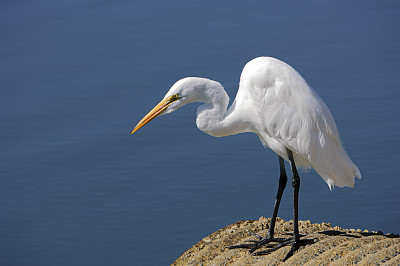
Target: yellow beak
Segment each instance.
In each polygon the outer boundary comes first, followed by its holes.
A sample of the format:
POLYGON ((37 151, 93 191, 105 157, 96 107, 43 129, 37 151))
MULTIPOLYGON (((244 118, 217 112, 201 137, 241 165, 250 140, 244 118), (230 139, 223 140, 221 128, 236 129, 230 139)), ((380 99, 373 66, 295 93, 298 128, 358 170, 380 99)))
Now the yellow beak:
POLYGON ((158 116, 163 113, 172 102, 176 100, 176 96, 174 95, 166 98, 165 98, 150 111, 136 126, 132 131, 130 134, 132 134, 151 121, 158 116))

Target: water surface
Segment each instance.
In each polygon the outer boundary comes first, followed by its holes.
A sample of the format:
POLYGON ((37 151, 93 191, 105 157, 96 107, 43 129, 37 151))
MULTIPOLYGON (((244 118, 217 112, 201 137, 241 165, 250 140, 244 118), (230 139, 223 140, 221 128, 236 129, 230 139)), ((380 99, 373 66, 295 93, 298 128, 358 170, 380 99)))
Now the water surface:
MULTIPOLYGON (((328 222, 346 228, 357 228, 399 233, 400 205, 399 192, 399 131, 400 37, 398 33, 400 5, 394 1, 276 3, 227 1, 172 1, 120 2, 98 1, 69 1, 64 3, 45 1, 2 1, 1 6, 1 86, 0 251, 0 265, 167 265, 203 237, 222 227, 242 219, 257 219, 271 214, 278 183, 278 156, 263 148, 255 134, 244 134, 222 138, 212 138, 195 127, 196 104, 187 106, 171 115, 158 118, 134 135, 128 135, 135 124, 160 100, 175 81, 186 76, 206 77, 221 81, 233 101, 242 68, 252 58, 263 55, 276 57, 289 63, 301 73, 330 107, 349 155, 361 170, 363 180, 357 180, 355 188, 335 188, 333 193, 314 171, 301 174, 300 218, 314 222, 328 222)), ((289 185, 278 215, 287 220, 292 219, 292 192, 289 185)))

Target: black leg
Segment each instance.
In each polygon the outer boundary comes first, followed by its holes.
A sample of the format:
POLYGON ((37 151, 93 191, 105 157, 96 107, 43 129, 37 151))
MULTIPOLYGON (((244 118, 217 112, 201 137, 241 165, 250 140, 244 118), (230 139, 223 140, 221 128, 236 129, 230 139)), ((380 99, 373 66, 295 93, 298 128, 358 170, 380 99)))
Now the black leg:
POLYGON ((287 181, 287 177, 285 169, 284 160, 281 156, 279 156, 280 172, 279 186, 274 205, 274 208, 271 223, 269 228, 268 235, 273 239, 275 226, 277 215, 279 208, 283 192, 286 186, 287 181))
POLYGON ((292 177, 293 195, 293 215, 294 219, 293 226, 293 243, 291 249, 286 256, 283 261, 285 261, 290 257, 293 255, 294 251, 296 251, 300 246, 300 238, 298 226, 298 202, 300 183, 300 177, 299 177, 295 163, 292 152, 288 149, 287 148, 288 157, 290 162, 293 178, 292 177))
POLYGON ((293 176, 292 182, 293 188, 293 214, 294 218, 293 229, 293 240, 290 241, 292 245, 290 250, 287 254, 283 260, 284 261, 285 261, 292 256, 294 252, 300 248, 300 246, 310 244, 315 242, 312 239, 300 240, 300 237, 298 223, 298 201, 300 185, 300 177, 299 177, 295 163, 292 152, 288 149, 287 150, 293 176))
POLYGON ((273 215, 267 236, 264 238, 254 233, 250 233, 261 239, 251 244, 242 244, 228 247, 229 249, 238 248, 249 248, 252 255, 266 255, 284 246, 291 245, 291 249, 282 261, 285 261, 292 256, 295 251, 299 249, 300 246, 308 244, 314 243, 313 239, 300 240, 300 237, 298 225, 298 201, 300 184, 300 180, 292 153, 289 149, 286 149, 290 163, 293 176, 292 182, 293 188, 293 213, 294 217, 293 232, 293 238, 288 239, 274 238, 274 232, 277 215, 282 195, 287 183, 287 178, 283 158, 279 156, 280 170, 279 186, 274 206, 273 215), (269 248, 268 250, 253 252, 256 250, 265 245, 269 248), (280 244, 267 244, 271 242, 277 242, 280 244))
POLYGON ((293 176, 292 182, 293 190, 293 209, 294 223, 294 227, 293 236, 296 243, 300 239, 298 227, 298 202, 300 183, 300 178, 297 171, 293 157, 292 152, 288 149, 287 149, 289 160, 290 160, 291 168, 293 176))
POLYGON ((284 190, 286 186, 287 181, 287 177, 284 163, 284 159, 279 155, 280 173, 279 186, 274 205, 273 213, 270 225, 267 236, 264 238, 252 232, 249 233, 254 235, 260 239, 260 241, 258 241, 253 244, 241 244, 228 247, 231 249, 236 248, 250 248, 249 252, 252 253, 259 248, 268 243, 273 242, 281 242, 285 239, 274 239, 274 232, 277 215, 284 190))

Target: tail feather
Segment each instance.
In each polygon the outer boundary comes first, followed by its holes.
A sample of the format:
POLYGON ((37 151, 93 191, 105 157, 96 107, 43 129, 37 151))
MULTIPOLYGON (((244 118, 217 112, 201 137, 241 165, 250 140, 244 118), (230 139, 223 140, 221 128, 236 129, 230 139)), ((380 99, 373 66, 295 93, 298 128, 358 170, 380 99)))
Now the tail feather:
POLYGON ((311 164, 316 171, 324 180, 328 185, 331 190, 335 185, 339 187, 349 187, 353 188, 355 183, 355 178, 361 179, 361 174, 357 166, 353 163, 344 150, 341 156, 334 156, 332 159, 334 163, 329 164, 324 167, 320 167, 322 166, 317 164, 311 164))

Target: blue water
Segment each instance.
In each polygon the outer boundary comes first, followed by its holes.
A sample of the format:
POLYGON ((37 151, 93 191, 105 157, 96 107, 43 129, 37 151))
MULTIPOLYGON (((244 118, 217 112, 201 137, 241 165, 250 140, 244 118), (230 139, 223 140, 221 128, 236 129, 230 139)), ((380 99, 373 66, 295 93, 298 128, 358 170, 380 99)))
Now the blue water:
MULTIPOLYGON (((259 1, 42 1, 2 1, 0 5, 0 74, 0 135, 0 265, 167 265, 200 239, 222 227, 243 219, 255 219, 271 215, 278 182, 278 156, 263 148, 256 135, 244 134, 222 138, 212 138, 195 127, 196 103, 167 116, 160 117, 133 135, 128 135, 136 123, 160 100, 175 81, 186 76, 200 76, 218 80, 223 84, 232 100, 235 96, 241 71, 246 62, 260 55, 276 57, 289 63, 301 73, 330 107, 349 155, 361 170, 363 180, 357 180, 355 188, 335 188, 333 193, 314 171, 301 173, 300 218, 314 222, 327 222, 344 227, 400 233, 399 163, 400 81, 400 4, 396 1, 307 1, 282 3, 259 1)), ((292 219, 292 189, 288 186, 278 215, 287 220, 292 219)))

